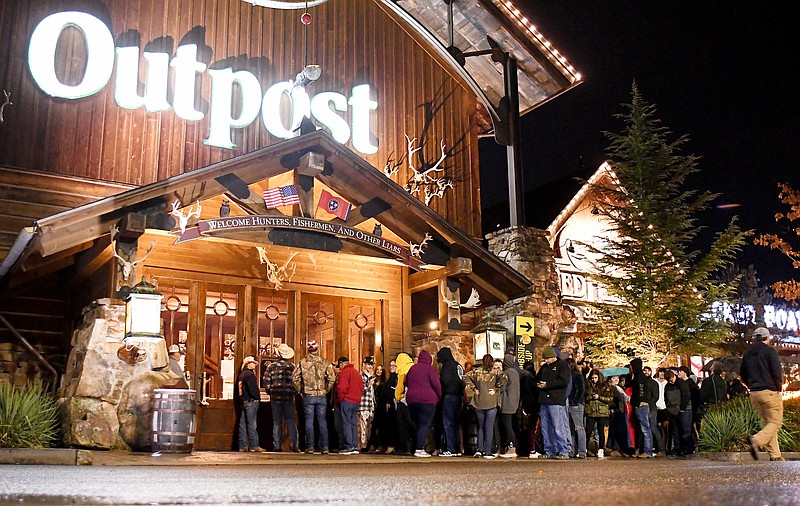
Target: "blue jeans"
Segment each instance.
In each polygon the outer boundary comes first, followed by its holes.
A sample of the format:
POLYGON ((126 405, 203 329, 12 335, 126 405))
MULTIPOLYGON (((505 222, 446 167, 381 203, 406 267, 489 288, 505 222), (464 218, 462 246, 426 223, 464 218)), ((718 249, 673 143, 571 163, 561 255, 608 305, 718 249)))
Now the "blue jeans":
POLYGON ((326 417, 326 398, 323 396, 305 396, 303 399, 305 423, 305 433, 306 449, 314 449, 314 423, 316 422, 319 429, 319 445, 320 449, 328 449, 329 444, 326 417))
POLYGON ((679 412, 678 417, 680 440, 680 452, 683 454, 689 454, 694 452, 694 442, 692 434, 692 428, 693 414, 691 409, 687 409, 679 412))
POLYGON ((341 450, 352 450, 357 448, 358 440, 358 423, 357 419, 359 406, 357 404, 342 400, 340 406, 342 425, 342 433, 344 441, 340 444, 341 450))
POLYGON ((272 400, 271 404, 273 420, 273 448, 279 452, 283 444, 283 426, 285 422, 288 426, 290 439, 290 445, 293 449, 298 447, 298 438, 297 429, 294 416, 294 401, 280 401, 272 400))
POLYGON ((415 446, 415 450, 423 450, 429 432, 434 418, 436 406, 435 404, 409 404, 409 410, 416 429, 415 446))
POLYGON ((540 418, 545 452, 548 456, 563 455, 569 455, 569 444, 570 434, 567 410, 566 405, 560 405, 542 404, 540 408, 540 418))
POLYGON ((497 408, 493 408, 487 410, 475 409, 478 423, 477 446, 477 451, 485 455, 491 452, 495 419, 497 412, 497 408))
POLYGON ((457 419, 461 410, 463 396, 459 395, 445 395, 443 399, 442 414, 443 426, 446 442, 446 450, 452 453, 458 453, 460 448, 460 441, 459 437, 457 419))
POLYGON ((571 422, 571 440, 572 442, 571 447, 572 451, 570 453, 576 455, 580 454, 585 455, 587 451, 587 440, 584 419, 584 404, 576 404, 578 405, 568 407, 568 411, 571 422))
POLYGON ((259 440, 257 430, 257 414, 259 406, 259 401, 250 401, 245 405, 243 405, 240 417, 238 431, 239 445, 239 449, 253 449, 259 447, 259 440))
POLYGON ((650 412, 649 405, 641 406, 635 409, 636 416, 639 423, 639 429, 642 435, 642 449, 643 453, 651 455, 653 454, 653 447, 652 432, 650 424, 650 412))
POLYGON ((651 431, 654 441, 655 448, 657 452, 665 452, 665 446, 662 433, 661 428, 658 423, 658 410, 650 410, 649 414, 649 418, 651 431))

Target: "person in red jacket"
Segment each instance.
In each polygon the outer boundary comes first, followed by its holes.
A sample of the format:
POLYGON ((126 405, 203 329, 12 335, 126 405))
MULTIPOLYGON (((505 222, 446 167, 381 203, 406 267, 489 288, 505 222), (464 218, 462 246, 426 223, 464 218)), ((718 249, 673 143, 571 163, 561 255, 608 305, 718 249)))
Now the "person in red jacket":
POLYGON ((360 401, 363 393, 364 385, 361 374, 345 356, 339 359, 341 368, 336 386, 337 408, 341 410, 344 441, 341 443, 340 454, 345 455, 358 454, 358 423, 357 419, 360 401))

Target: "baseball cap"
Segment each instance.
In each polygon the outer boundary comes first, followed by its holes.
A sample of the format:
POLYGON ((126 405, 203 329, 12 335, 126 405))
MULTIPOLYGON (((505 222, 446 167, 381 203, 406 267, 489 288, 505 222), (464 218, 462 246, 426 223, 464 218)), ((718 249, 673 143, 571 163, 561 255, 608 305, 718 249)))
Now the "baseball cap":
POLYGON ((755 329, 752 335, 753 339, 756 340, 761 341, 765 340, 769 338, 771 334, 767 328, 762 326, 755 329))
POLYGON ((373 365, 375 362, 375 360, 373 356, 367 356, 363 358, 363 363, 369 365, 373 365))
POLYGON ((345 356, 341 356, 337 361, 337 365, 340 366, 344 363, 349 363, 349 358, 345 356))
POLYGON ((168 349, 168 353, 181 353, 180 348, 178 345, 174 344, 172 345, 170 345, 168 349))

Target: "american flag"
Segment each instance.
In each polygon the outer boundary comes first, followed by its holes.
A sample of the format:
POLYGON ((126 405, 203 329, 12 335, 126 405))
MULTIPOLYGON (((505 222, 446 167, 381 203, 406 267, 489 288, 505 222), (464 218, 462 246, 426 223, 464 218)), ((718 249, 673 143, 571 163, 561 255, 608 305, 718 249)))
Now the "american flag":
POLYGON ((297 189, 294 185, 289 185, 267 190, 263 192, 266 208, 271 209, 283 206, 292 205, 300 203, 299 197, 297 189))

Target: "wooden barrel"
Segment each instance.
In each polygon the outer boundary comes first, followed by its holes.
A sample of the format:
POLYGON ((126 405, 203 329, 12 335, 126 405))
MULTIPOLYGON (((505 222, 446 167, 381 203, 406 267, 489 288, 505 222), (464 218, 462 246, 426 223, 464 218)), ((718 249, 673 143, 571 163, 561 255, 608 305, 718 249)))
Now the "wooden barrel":
POLYGON ((196 428, 196 390, 180 389, 155 389, 154 394, 154 407, 152 421, 152 450, 169 453, 192 453, 196 428))

